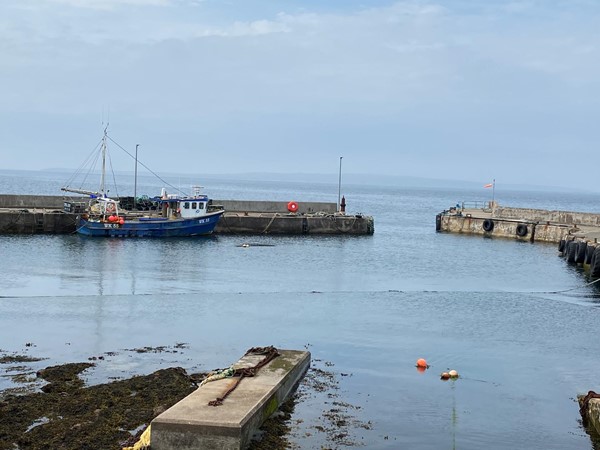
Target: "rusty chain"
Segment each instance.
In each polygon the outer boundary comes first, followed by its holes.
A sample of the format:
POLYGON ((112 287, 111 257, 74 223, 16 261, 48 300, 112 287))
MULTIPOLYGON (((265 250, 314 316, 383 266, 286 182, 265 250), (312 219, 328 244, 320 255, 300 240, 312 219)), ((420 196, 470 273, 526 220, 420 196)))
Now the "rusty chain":
POLYGON ((235 369, 234 373, 231 377, 235 378, 235 382, 220 396, 215 399, 208 402, 208 406, 218 406, 222 405, 224 400, 235 390, 243 378, 248 377, 254 377, 260 368, 266 365, 276 357, 280 355, 277 349, 273 346, 269 346, 267 347, 254 347, 249 349, 244 356, 261 355, 265 355, 263 359, 253 367, 248 367, 235 369))

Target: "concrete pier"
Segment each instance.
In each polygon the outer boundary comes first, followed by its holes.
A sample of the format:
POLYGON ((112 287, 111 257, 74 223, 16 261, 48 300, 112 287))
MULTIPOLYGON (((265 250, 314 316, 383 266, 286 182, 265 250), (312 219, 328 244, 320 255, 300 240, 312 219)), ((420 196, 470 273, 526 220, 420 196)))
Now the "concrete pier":
POLYGON ((36 209, 32 210, 23 208, 25 209, 16 209, 0 210, 0 234, 65 234, 72 233, 75 229, 76 223, 76 219, 75 215, 65 213, 60 210, 36 209))
POLYGON ((550 211, 535 209, 501 207, 496 204, 488 204, 480 208, 470 207, 463 204, 444 211, 436 216, 436 231, 479 235, 491 237, 502 237, 533 242, 542 241, 540 242, 558 243, 568 236, 578 233, 589 234, 600 230, 600 214, 568 212, 564 211, 550 211))
MULTIPOLYGON (((319 202, 297 202, 298 210, 292 213, 287 210, 288 202, 271 201, 214 200, 212 204, 222 206, 226 211, 214 230, 214 234, 266 234, 285 235, 310 234, 337 235, 341 234, 358 235, 372 235, 374 231, 374 217, 358 214, 339 214, 335 203, 319 202)), ((75 232, 76 216, 77 211, 75 207, 87 199, 78 197, 67 200, 60 196, 0 195, 0 234, 66 234, 75 232)))
POLYGON ((52 209, 63 210, 64 200, 63 196, 24 195, 0 195, 0 208, 5 209, 52 209))
MULTIPOLYGON (((225 398, 221 406, 210 406, 209 402, 217 398, 231 386, 233 378, 226 378, 204 384, 194 392, 154 419, 151 425, 151 446, 153 450, 186 450, 199 449, 240 450, 247 447, 254 433, 268 417, 272 415, 296 387, 310 366, 310 353, 306 351, 279 350, 280 355, 258 370, 255 376, 242 379, 235 390, 225 398)), ((250 355, 242 358, 233 366, 236 368, 251 367, 256 365, 261 356, 250 355)))
POLYGON ((308 234, 333 235, 338 234, 361 235, 369 235, 374 233, 374 223, 372 217, 357 215, 349 215, 318 213, 311 214, 283 213, 260 213, 248 212, 244 213, 226 212, 221 218, 214 231, 215 234, 268 234, 287 235, 308 234))

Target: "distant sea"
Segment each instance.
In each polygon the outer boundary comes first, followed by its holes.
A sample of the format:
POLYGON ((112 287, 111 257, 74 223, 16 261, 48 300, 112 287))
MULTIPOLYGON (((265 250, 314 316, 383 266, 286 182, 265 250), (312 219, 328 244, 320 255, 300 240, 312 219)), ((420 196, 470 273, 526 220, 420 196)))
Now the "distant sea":
MULTIPOLYGON (((78 236, 0 236, 0 350, 46 358, 31 365, 32 369, 104 355, 86 375, 89 384, 180 365, 190 371, 206 371, 234 363, 249 347, 271 345, 282 348, 311 350, 315 367, 330 371, 336 379, 330 395, 315 393, 297 404, 293 417, 292 441, 303 448, 362 446, 371 449, 592 449, 594 444, 581 425, 576 395, 599 389, 600 292, 583 273, 557 256, 557 245, 435 233, 435 214, 462 201, 490 201, 490 189, 380 185, 372 183, 341 184, 349 212, 375 216, 374 236, 217 236, 189 239, 88 239, 78 236), (351 412, 346 425, 347 441, 334 440, 323 426, 329 413, 342 405, 351 412), (183 350, 140 354, 130 349, 163 346, 172 349, 184 342, 183 350), (461 376, 455 381, 440 381, 440 372, 455 368, 461 376), (431 367, 422 374, 414 368, 417 358, 426 358, 431 367)), ((201 184, 208 195, 217 199, 250 199, 292 201, 338 201, 337 179, 330 183, 250 180, 227 178, 164 177, 162 183, 145 176, 138 181, 137 192, 156 196, 165 182, 187 191, 192 184, 201 184)), ((600 194, 495 189, 495 200, 506 206, 600 212, 600 194)), ((0 193, 58 195, 68 175, 58 172, 0 172, 0 193)), ((0 390, 13 387, 6 365, 0 364, 0 390)), ((129 180, 117 194, 132 195, 133 180, 129 180)))

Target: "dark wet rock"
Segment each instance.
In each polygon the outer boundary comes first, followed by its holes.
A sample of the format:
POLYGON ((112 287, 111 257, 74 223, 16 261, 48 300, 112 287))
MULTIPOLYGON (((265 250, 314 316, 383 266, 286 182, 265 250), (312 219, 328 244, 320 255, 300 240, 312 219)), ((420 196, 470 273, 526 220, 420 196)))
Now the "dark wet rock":
POLYGON ((97 449, 110 450, 134 443, 154 417, 196 389, 195 384, 182 368, 163 369, 148 375, 84 388, 74 378, 89 366, 89 362, 50 367, 39 372, 41 377, 51 382, 48 386, 56 386, 46 392, 23 395, 9 395, 0 404, 0 450, 19 448, 31 450, 53 449, 76 450, 97 449))
MULTIPOLYGON (((135 443, 152 419, 195 390, 206 374, 189 374, 182 368, 178 367, 159 370, 149 375, 132 377, 94 386, 85 387, 80 375, 95 364, 85 362, 48 367, 37 372, 38 379, 47 381, 42 393, 14 389, 0 392, 0 450, 48 450, 52 449, 73 450, 117 450, 135 443)), ((276 450, 294 448, 306 437, 313 435, 324 444, 323 449, 362 446, 357 432, 373 428, 371 422, 360 421, 356 415, 362 408, 344 401, 340 398, 340 375, 344 377, 353 375, 336 373, 333 363, 314 360, 314 364, 301 382, 295 394, 287 401, 263 424, 250 450, 276 450), (306 422, 293 418, 295 410, 301 402, 308 402, 311 408, 321 409, 320 414, 306 422)), ((129 350, 151 352, 172 351, 173 347, 163 346, 129 350)), ((186 348, 187 344, 177 344, 175 348, 186 348)), ((26 366, 15 366, 15 370, 24 370, 26 366)))
POLYGON ((37 372, 37 376, 49 382, 49 383, 41 388, 43 392, 47 393, 56 392, 65 392, 83 387, 84 382, 80 379, 78 375, 85 370, 94 366, 94 364, 88 363, 70 363, 62 365, 48 367, 37 372))
POLYGON ((25 355, 2 355, 4 356, 0 356, 0 364, 10 364, 28 362, 35 362, 43 360, 43 358, 38 358, 25 355))

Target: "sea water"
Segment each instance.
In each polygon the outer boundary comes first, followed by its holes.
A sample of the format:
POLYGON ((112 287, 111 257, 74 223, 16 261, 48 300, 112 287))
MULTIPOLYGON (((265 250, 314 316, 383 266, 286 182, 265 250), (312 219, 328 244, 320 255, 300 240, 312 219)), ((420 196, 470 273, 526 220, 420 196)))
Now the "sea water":
MULTIPOLYGON (((206 371, 233 363, 250 347, 270 345, 311 351, 314 367, 334 375, 326 395, 315 394, 297 404, 293 417, 292 441, 302 448, 340 447, 355 445, 379 449, 592 449, 594 444, 581 426, 576 396, 598 388, 600 362, 598 346, 599 292, 582 271, 557 256, 557 245, 435 232, 435 214, 462 201, 489 200, 488 190, 363 184, 343 185, 348 210, 375 216, 374 236, 215 236, 197 239, 92 239, 79 236, 0 236, 0 350, 44 358, 34 368, 103 356, 86 376, 89 383, 150 372, 162 367, 181 366, 190 371, 206 371), (325 429, 327 414, 345 407, 348 439, 335 439, 325 429), (438 374, 456 368, 461 378, 443 382, 438 374), (414 368, 417 358, 426 358, 431 367, 423 373, 414 368), (165 346, 169 351, 140 353, 132 349, 165 346)), ((338 185, 215 179, 205 182, 209 196, 221 199, 263 199, 287 201, 337 201, 338 185)), ((578 193, 495 190, 496 199, 501 205, 595 212, 600 196, 578 193)), ((56 194, 62 180, 56 173, 0 173, 2 193, 56 194)), ((11 386, 10 378, 0 376, 0 389, 11 386)), ((161 187, 143 180, 151 195, 161 187)))

